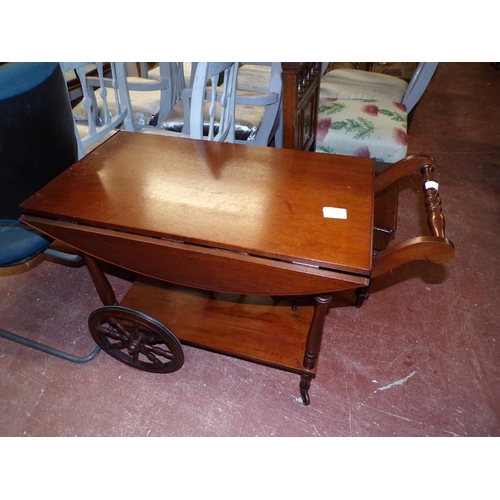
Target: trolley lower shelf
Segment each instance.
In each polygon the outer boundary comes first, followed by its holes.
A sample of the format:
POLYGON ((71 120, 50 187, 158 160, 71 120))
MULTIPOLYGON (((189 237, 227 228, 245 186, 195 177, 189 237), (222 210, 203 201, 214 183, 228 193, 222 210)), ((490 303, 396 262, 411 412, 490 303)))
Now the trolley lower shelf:
POLYGON ((304 358, 308 333, 314 313, 314 305, 305 303, 292 308, 292 299, 220 294, 178 286, 144 277, 140 277, 134 284, 119 305, 139 310, 155 318, 169 328, 183 344, 212 351, 291 372, 312 377, 316 374, 317 365, 311 369, 304 368, 304 358))

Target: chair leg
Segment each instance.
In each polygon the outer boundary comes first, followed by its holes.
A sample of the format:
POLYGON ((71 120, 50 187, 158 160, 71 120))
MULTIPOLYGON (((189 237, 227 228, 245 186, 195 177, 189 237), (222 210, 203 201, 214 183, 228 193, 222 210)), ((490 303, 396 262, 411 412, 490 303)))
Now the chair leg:
POLYGON ((0 337, 46 353, 74 363, 85 363, 94 359, 100 352, 101 348, 98 346, 88 355, 83 357, 79 357, 51 347, 4 330, 0 328, 0 337))

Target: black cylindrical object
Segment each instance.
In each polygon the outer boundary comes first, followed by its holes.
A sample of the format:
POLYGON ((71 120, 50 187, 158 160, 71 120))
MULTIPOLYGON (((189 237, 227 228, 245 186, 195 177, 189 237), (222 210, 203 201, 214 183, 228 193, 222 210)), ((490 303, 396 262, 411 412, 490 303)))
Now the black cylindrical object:
POLYGON ((77 146, 71 107, 67 91, 65 78, 58 63, 47 63, 14 62, 0 64, 0 218, 16 219, 20 216, 19 205, 70 166, 77 160, 77 146))

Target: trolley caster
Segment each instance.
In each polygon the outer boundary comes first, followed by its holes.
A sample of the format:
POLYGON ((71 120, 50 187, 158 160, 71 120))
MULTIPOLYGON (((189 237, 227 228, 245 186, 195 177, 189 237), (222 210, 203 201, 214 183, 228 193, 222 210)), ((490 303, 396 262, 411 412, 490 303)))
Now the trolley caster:
POLYGON ((184 356, 182 347, 176 336, 165 326, 155 319, 145 314, 130 308, 119 306, 106 306, 96 310, 90 315, 88 323, 92 337, 101 349, 116 359, 128 365, 143 371, 161 373, 171 373, 181 368, 184 362, 184 356))
POLYGON ((310 403, 309 390, 311 383, 312 379, 312 375, 304 374, 301 376, 300 387, 300 392, 302 400, 304 406, 308 406, 310 403))

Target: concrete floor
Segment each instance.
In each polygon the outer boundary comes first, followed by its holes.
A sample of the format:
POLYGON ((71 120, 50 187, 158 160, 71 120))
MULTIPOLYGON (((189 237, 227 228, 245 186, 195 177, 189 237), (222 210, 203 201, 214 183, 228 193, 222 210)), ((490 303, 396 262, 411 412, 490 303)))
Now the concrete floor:
MULTIPOLYGON (((439 162, 438 178, 449 238, 457 248, 456 259, 442 266, 419 261, 374 281, 371 296, 361 309, 352 308, 353 296, 341 294, 328 314, 317 376, 310 387, 311 405, 304 408, 299 399, 299 376, 185 346, 185 364, 179 371, 168 375, 151 374, 129 368, 104 353, 88 364, 76 365, 0 339, 0 436, 357 436, 500 436, 500 264, 497 253, 500 246, 500 73, 488 63, 442 63, 417 108, 409 132, 409 153, 426 153, 439 162)), ((70 267, 41 257, 24 266, 0 270, 1 328, 83 355, 95 347, 87 327, 88 314, 101 305, 86 267, 70 267)), ((422 207, 419 176, 410 176, 401 186, 397 241, 420 234, 422 227, 422 207)), ((130 286, 130 278, 109 267, 108 275, 119 298, 130 286)))

